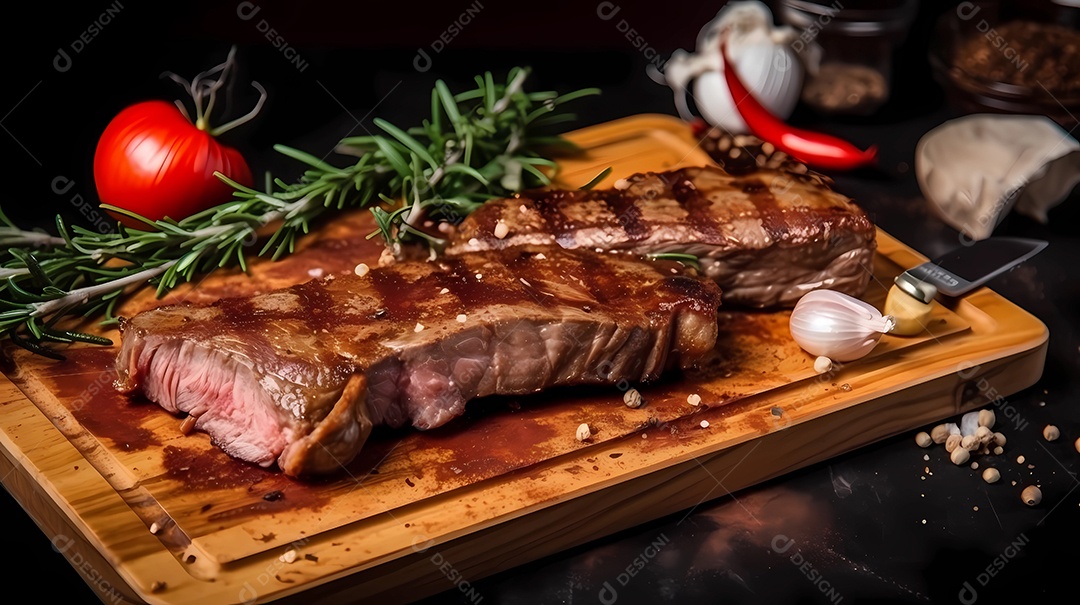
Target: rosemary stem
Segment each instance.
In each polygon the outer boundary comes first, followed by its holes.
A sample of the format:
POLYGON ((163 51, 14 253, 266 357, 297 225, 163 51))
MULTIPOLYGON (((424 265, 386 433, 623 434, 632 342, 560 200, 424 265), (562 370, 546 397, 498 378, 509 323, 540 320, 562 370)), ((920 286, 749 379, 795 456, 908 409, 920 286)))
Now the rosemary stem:
POLYGON ((508 106, 513 95, 520 91, 527 75, 527 73, 523 70, 517 73, 513 80, 509 83, 503 96, 497 101, 493 107, 493 111, 496 115, 502 113, 508 106))
POLYGON ((66 245, 66 241, 62 238, 41 232, 7 228, 0 228, 0 244, 19 247, 27 245, 36 247, 55 246, 61 246, 66 245))
POLYGON ((17 269, 0 268, 0 279, 5 279, 9 277, 20 275, 25 275, 30 273, 29 269, 25 268, 17 269))
MULTIPOLYGON (((462 149, 455 149, 447 158, 432 174, 428 181, 432 191, 445 175, 446 165, 457 163, 463 154, 462 149)), ((418 198, 414 200, 408 215, 404 220, 404 224, 409 227, 414 227, 417 220, 419 220, 422 208, 421 200, 418 198)))
POLYGON ((70 306, 84 303, 95 297, 133 285, 143 283, 165 272, 180 259, 168 261, 157 266, 137 272, 119 279, 108 282, 73 290, 61 297, 44 302, 32 304, 31 317, 46 317, 70 306))

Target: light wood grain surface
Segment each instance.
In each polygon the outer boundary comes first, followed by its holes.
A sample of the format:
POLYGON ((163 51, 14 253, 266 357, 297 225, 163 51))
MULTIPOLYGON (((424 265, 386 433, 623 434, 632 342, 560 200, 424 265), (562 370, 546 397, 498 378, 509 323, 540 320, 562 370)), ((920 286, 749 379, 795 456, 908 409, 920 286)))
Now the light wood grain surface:
MULTIPOLYGON (((870 356, 818 376, 812 358, 789 340, 786 312, 721 312, 721 340, 714 357, 702 370, 642 389, 649 404, 638 410, 626 408, 617 389, 571 389, 536 397, 486 400, 458 422, 437 431, 378 431, 365 451, 342 475, 308 484, 229 459, 201 434, 183 435, 178 420, 147 402, 129 400, 112 391, 112 348, 80 348, 59 363, 11 350, 12 363, 0 384, 0 468, 6 486, 105 601, 213 604, 292 599, 301 602, 338 602, 364 595, 412 599, 455 587, 467 591, 467 582, 711 499, 915 427, 988 403, 985 383, 1003 396, 1035 383, 1042 371, 1048 333, 1041 322, 988 289, 980 289, 947 308, 938 304, 928 331, 915 337, 886 336, 870 356), (582 421, 595 428, 596 437, 583 444, 573 434, 582 421), (704 404, 695 408, 685 402, 694 392, 704 404)), ((144 292, 126 304, 124 314, 182 299, 200 302, 304 281, 317 272, 347 271, 378 256, 378 244, 364 238, 373 228, 365 211, 339 219, 304 242, 298 254, 278 263, 255 263, 250 275, 223 271, 160 302, 144 292)), ((600 188, 634 172, 710 163, 682 124, 666 116, 637 116, 571 133, 588 154, 562 162, 561 185, 579 186, 610 165, 613 171, 600 188)), ((891 277, 925 259, 887 234, 880 233, 874 281, 864 299, 881 308, 891 277)))

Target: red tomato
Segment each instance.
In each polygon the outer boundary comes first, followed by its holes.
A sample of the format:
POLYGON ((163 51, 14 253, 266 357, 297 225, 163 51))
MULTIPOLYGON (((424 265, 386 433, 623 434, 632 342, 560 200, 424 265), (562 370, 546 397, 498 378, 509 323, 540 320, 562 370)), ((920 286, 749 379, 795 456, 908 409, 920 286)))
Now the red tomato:
MULTIPOLYGON (((171 103, 155 100, 133 104, 121 111, 108 125, 99 140, 94 159, 94 178, 100 201, 138 214, 152 220, 168 217, 177 220, 232 199, 233 188, 219 179, 214 173, 220 172, 238 183, 250 187, 253 179, 250 169, 238 150, 221 144, 207 132, 196 127, 171 103)), ((124 224, 136 229, 147 230, 150 226, 118 213, 109 213, 124 224)))

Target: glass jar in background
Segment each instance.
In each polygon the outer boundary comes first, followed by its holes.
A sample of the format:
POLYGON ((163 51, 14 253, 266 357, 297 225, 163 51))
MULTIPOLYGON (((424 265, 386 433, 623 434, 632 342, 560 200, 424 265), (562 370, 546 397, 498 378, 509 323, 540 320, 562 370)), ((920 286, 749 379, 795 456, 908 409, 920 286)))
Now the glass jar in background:
POLYGON ((819 112, 827 114, 870 115, 888 101, 891 91, 893 61, 896 48, 905 40, 918 9, 918 0, 777 0, 776 14, 781 22, 800 31, 800 37, 792 44, 799 52, 809 52, 815 42, 821 49, 819 68, 816 75, 808 75, 802 93, 802 101, 819 112))
POLYGON ((929 57, 934 77, 943 88, 949 105, 958 113, 1001 113, 1046 115, 1071 132, 1080 122, 1080 3, 1074 0, 1038 0, 1012 1, 979 0, 963 3, 938 17, 929 49, 929 57))

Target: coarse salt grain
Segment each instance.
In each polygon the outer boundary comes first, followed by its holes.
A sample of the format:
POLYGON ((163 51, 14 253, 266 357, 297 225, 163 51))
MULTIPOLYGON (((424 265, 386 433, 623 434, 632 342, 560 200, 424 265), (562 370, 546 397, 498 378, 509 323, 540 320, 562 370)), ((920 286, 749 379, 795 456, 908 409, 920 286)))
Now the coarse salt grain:
POLYGON ((832 360, 829 358, 824 356, 820 356, 815 359, 814 366, 814 370, 819 374, 827 372, 832 368, 832 360))
POLYGON ((537 253, 534 257, 538 260, 546 260, 547 256, 542 253, 537 253))
POLYGON ((418 333, 424 330, 425 326, 418 322, 414 328, 414 332, 418 333))
POLYGON ((440 294, 445 294, 449 293, 449 289, 444 287, 440 290, 440 294))
POLYGON ((362 277, 369 273, 370 269, 368 265, 364 263, 360 263, 355 267, 354 271, 356 275, 362 277))
POLYGON ((283 554, 279 559, 283 562, 288 563, 292 563, 296 561, 298 557, 298 552, 294 549, 290 549, 283 554))
POLYGON ((496 224, 494 230, 494 236, 499 239, 504 239, 508 235, 509 231, 508 225, 500 220, 496 224))
POLYGON ((308 275, 313 278, 321 278, 324 274, 324 269, 317 267, 308 270, 308 275))
POLYGON ((584 441, 588 440, 591 436, 591 431, 589 425, 585 423, 579 425, 576 431, 576 437, 578 441, 584 441))
POLYGON ((694 393, 687 397, 687 403, 692 406, 698 406, 701 402, 701 398, 699 394, 694 393))
POLYGON ((700 423, 701 428, 708 428, 710 424, 709 423, 707 420, 702 420, 700 423))
POLYGON ((467 320, 467 316, 464 314, 459 314, 456 319, 459 323, 465 323, 467 320))
POLYGON ((476 273, 475 276, 475 277, 477 280, 481 280, 483 277, 484 276, 480 273, 476 273))

